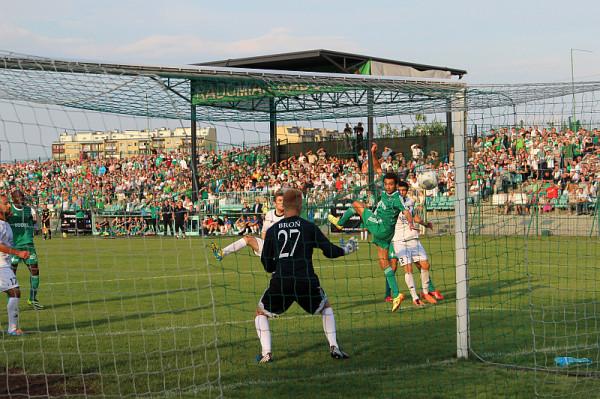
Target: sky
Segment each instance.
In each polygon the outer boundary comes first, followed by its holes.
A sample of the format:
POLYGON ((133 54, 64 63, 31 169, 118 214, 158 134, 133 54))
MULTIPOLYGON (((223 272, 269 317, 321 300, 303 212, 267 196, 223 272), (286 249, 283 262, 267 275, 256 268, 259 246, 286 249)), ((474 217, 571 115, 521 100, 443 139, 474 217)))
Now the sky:
POLYGON ((574 51, 575 80, 600 80, 600 46, 597 39, 600 32, 596 17, 600 14, 600 1, 535 1, 531 0, 477 1, 466 0, 438 1, 377 0, 368 2, 351 0, 257 1, 188 1, 122 0, 84 1, 55 0, 47 2, 26 0, 16 1, 0 0, 0 49, 28 54, 95 61, 176 65, 213 60, 319 48, 351 52, 412 62, 466 69, 469 74, 464 78, 471 83, 502 83, 570 81, 570 48, 585 49, 593 53, 574 51))
MULTIPOLYGON (((600 12, 600 1, 548 1, 400 0, 345 1, 331 0, 278 1, 266 0, 245 1, 137 0, 89 0, 18 1, 0 0, 0 50, 32 55, 88 61, 160 65, 181 65, 208 61, 321 48, 412 62, 468 70, 464 80, 469 83, 569 82, 571 78, 571 49, 582 49, 573 51, 575 81, 600 80, 600 27, 596 19, 600 12)), ((46 109, 14 111, 12 105, 0 104, 0 161, 50 156, 49 147, 61 129, 81 130, 144 129, 148 122, 144 119, 106 118, 92 125, 88 114, 62 114, 44 128, 40 128, 46 109), (38 123, 28 126, 22 120, 33 112, 38 123)), ((243 137, 227 126, 217 128, 221 139, 232 142, 248 139, 252 127, 244 126, 243 137)), ((250 141, 269 139, 266 130, 257 126, 250 141)), ((154 121, 159 126, 167 126, 172 122, 154 121)))

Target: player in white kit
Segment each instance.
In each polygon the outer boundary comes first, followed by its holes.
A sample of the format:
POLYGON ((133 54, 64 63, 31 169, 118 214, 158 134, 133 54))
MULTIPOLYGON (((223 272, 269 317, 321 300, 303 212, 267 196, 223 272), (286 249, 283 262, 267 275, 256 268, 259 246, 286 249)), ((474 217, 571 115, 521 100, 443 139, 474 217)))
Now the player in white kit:
MULTIPOLYGON (((430 266, 428 258, 425 250, 419 239, 419 232, 415 229, 409 227, 404 215, 400 214, 397 221, 390 248, 390 258, 394 272, 397 267, 397 261, 399 260, 405 271, 405 281, 410 292, 413 302, 417 307, 423 305, 416 291, 415 286, 412 267, 413 263, 420 269, 422 288, 421 298, 434 305, 439 300, 444 299, 443 295, 434 287, 429 274, 430 266)), ((399 192, 405 206, 414 216, 414 222, 422 225, 427 228, 432 228, 431 222, 425 223, 418 215, 414 215, 414 202, 408 195, 408 184, 405 182, 400 182, 398 186, 399 192)))
POLYGON ((242 249, 247 246, 251 247, 256 255, 260 257, 261 256, 266 232, 272 225, 280 221, 284 217, 283 196, 283 191, 276 191, 274 201, 275 209, 270 210, 266 213, 261 232, 261 237, 257 237, 248 235, 221 249, 214 241, 211 245, 211 249, 216 259, 220 261, 226 256, 242 249))
POLYGON ((24 259, 29 258, 29 251, 21 251, 13 248, 13 235, 12 230, 9 224, 6 220, 11 214, 11 207, 7 195, 0 195, 0 291, 6 292, 8 296, 7 308, 8 316, 8 327, 7 334, 13 336, 19 336, 24 334, 18 327, 20 290, 16 276, 11 267, 11 255, 24 259))

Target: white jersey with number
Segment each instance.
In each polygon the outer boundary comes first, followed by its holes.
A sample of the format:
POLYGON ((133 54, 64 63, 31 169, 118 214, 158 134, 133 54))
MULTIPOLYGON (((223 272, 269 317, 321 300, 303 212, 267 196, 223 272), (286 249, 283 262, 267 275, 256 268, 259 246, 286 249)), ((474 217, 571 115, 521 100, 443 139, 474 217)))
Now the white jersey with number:
MULTIPOLYGON (((409 226, 408 221, 403 213, 400 213, 397 220, 395 227, 394 235, 391 241, 400 241, 419 240, 419 232, 415 229, 411 229, 409 226)), ((401 197, 403 201, 405 209, 407 209, 414 217, 414 207, 415 203, 412 199, 408 197, 404 198, 401 197)))
MULTIPOLYGON (((261 232, 261 236, 263 236, 270 227, 284 218, 283 213, 281 216, 277 215, 274 209, 266 213, 261 232)), ((264 243, 262 237, 257 237, 256 239, 258 247, 258 251, 254 251, 255 255, 261 256, 264 243)))
MULTIPOLYGON (((5 221, 0 221, 0 243, 8 247, 13 247, 13 234, 12 229, 9 224, 5 221)), ((0 268, 11 268, 11 262, 10 260, 11 256, 3 252, 0 252, 0 268)))
MULTIPOLYGON (((419 232, 415 229, 411 229, 405 216, 401 213, 398 217, 395 229, 394 237, 392 239, 392 246, 395 257, 399 259, 401 265, 403 266, 428 260, 426 252, 419 240, 419 232)), ((408 197, 403 199, 405 208, 414 216, 414 201, 408 197)))

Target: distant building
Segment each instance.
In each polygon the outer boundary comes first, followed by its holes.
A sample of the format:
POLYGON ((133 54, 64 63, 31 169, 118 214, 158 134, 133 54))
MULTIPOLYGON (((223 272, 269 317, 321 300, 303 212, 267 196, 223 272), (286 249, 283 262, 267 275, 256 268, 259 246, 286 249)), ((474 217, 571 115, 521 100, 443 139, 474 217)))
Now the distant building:
POLYGON ((311 142, 338 139, 342 137, 342 134, 336 130, 321 128, 309 128, 294 126, 277 126, 277 140, 282 144, 288 144, 306 142, 311 142))
MULTIPOLYGON (((163 128, 155 130, 141 130, 78 132, 71 134, 65 132, 60 134, 59 139, 52 144, 52 159, 57 160, 69 160, 85 158, 93 159, 100 158, 112 158, 121 159, 139 155, 163 152, 170 152, 191 153, 191 128, 178 128, 172 129, 163 128)), ((199 149, 216 150, 217 146, 216 139, 216 127, 197 128, 197 145, 199 149)))

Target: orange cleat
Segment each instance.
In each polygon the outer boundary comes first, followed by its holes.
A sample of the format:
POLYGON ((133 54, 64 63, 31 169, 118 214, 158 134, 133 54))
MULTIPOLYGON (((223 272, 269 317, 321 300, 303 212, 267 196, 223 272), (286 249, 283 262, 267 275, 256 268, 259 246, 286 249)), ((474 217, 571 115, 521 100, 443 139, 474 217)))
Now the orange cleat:
POLYGON ((430 303, 431 304, 437 304, 437 300, 429 293, 425 294, 426 293, 421 293, 421 298, 426 301, 430 303))
POLYGON ((439 290, 434 290, 436 291, 431 291, 430 293, 437 301, 442 300, 446 299, 444 297, 439 290))

